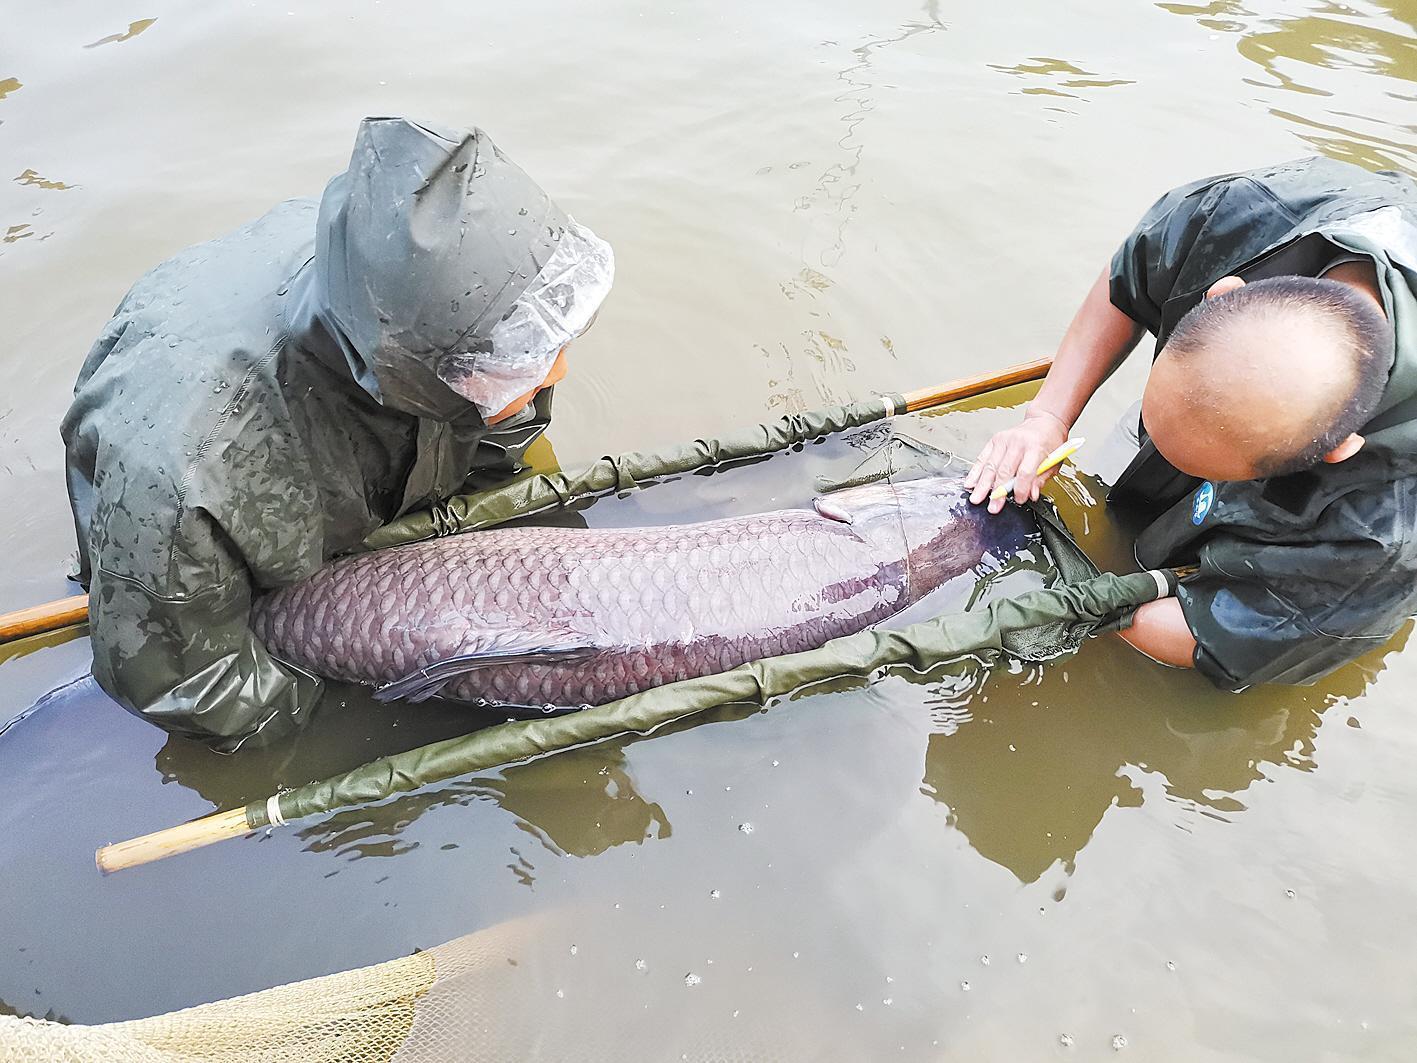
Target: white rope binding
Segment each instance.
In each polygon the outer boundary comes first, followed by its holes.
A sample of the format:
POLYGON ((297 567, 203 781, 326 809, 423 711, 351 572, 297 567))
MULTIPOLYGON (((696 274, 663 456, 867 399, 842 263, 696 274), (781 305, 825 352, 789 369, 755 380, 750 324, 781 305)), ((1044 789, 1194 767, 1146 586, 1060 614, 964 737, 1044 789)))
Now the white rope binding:
POLYGON ((287 822, 281 814, 279 806, 279 794, 274 794, 267 799, 266 806, 266 812, 269 824, 276 827, 284 826, 287 822))
POLYGON ((887 395, 881 396, 884 406, 885 412, 884 416, 888 418, 894 416, 896 412, 895 404, 891 396, 887 395))
POLYGON ((1157 591, 1156 600, 1164 599, 1171 596, 1171 591, 1170 584, 1165 574, 1159 570, 1149 570, 1148 574, 1152 576, 1157 586, 1157 591))

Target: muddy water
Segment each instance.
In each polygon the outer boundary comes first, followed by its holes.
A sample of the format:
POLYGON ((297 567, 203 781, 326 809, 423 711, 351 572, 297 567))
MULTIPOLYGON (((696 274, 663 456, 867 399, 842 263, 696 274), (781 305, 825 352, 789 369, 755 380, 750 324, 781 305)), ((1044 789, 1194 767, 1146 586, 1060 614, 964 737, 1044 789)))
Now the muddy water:
MULTIPOLYGON (((1406 634, 1314 688, 1222 696, 1104 641, 1051 668, 892 678, 869 689, 812 695, 757 715, 729 711, 666 736, 613 742, 103 880, 91 869, 92 848, 466 728, 467 718, 443 707, 393 713, 338 691, 313 733, 279 750, 221 759, 127 717, 88 685, 82 638, 0 662, 0 769, 6 782, 0 864, 0 1008, 85 1022, 132 1017, 387 958, 528 915, 516 962, 533 974, 547 1046, 607 1037, 636 1058, 677 1058, 709 1033, 725 1044, 787 1042, 787 1058, 1098 1058, 1122 1036, 1128 1059, 1408 1059, 1417 1040, 1414 746, 1410 693, 1417 670, 1406 634)), ((133 278, 175 250, 233 227, 286 196, 313 194, 343 163, 357 118, 384 112, 483 125, 572 212, 616 244, 618 287, 560 389, 551 446, 563 462, 715 431, 772 414, 976 371, 1047 351, 1115 243, 1155 195, 1180 180, 1312 152, 1417 172, 1417 9, 1410 1, 1010 4, 456 4, 26 5, 7 12, 0 56, 0 404, 0 608, 61 596, 71 543, 56 426, 83 352, 133 278)), ((658 521, 807 498, 811 476, 844 456, 825 452, 589 507, 588 522, 658 521)), ((1087 452, 1055 494, 1097 558, 1123 565, 1127 544, 1097 502, 1103 490, 1087 452)), ((967 453, 1013 417, 1017 393, 910 429, 967 453)), ((1140 363, 1112 380, 1083 421, 1097 439, 1137 393, 1140 363)))

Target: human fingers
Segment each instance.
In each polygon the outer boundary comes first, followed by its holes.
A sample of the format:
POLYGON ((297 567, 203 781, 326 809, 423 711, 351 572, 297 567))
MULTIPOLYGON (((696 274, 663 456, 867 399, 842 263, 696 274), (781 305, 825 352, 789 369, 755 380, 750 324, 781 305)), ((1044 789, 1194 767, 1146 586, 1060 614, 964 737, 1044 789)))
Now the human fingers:
POLYGON ((965 485, 971 489, 970 502, 977 505, 986 498, 994 486, 997 465, 994 459, 997 449, 995 440, 991 439, 974 464, 965 485))
POLYGON ((992 455, 995 445, 995 437, 991 437, 972 465, 965 478, 964 486, 969 489, 974 488, 983 470, 987 465, 992 464, 992 455))
POLYGON ((1035 478, 1031 494, 1032 501, 1036 501, 1040 498, 1042 487, 1054 476, 1060 471, 1062 465, 1056 465, 1046 470, 1035 478))
POLYGON ((1014 479, 1013 496, 1015 500, 1021 502, 1031 498, 1038 478, 1037 469, 1046 455, 1042 447, 1036 444, 1031 444, 1024 449, 1017 472, 1014 479))
POLYGON ((1024 443, 1015 437, 1008 440, 1003 447, 996 465, 995 476, 995 486, 989 494, 989 511, 996 514, 1001 511, 1007 500, 1007 494, 999 495, 998 487, 1009 483, 1018 474, 1024 451, 1024 443))

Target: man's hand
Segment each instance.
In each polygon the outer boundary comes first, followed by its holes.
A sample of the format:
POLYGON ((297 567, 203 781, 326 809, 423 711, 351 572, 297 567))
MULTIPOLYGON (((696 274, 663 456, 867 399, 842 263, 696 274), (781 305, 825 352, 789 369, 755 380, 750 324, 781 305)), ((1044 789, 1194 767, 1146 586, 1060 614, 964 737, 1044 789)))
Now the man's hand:
POLYGON ((966 487, 971 489, 970 501, 976 505, 988 499, 990 513, 1000 513, 1008 498, 989 499, 994 487, 1014 479, 1013 497, 1019 502, 1038 499, 1043 484, 1057 472, 1057 466, 1039 475, 1036 471, 1040 463, 1067 440, 1071 426, 1054 414, 1030 405, 1022 423, 994 435, 984 448, 965 480, 966 487))
MULTIPOLYGON (((1055 469, 1038 476, 1035 471, 1045 457, 1064 442, 1089 399, 1138 342, 1144 329, 1110 303, 1108 269, 1104 269, 1097 277, 1062 340, 1049 373, 1021 425, 994 435, 965 479, 974 504, 986 500, 995 486, 1015 477, 1014 498, 1019 501, 1038 499, 1042 485, 1054 474, 1055 469)), ((1000 513, 1007 500, 1003 498, 989 502, 989 512, 1000 513)))

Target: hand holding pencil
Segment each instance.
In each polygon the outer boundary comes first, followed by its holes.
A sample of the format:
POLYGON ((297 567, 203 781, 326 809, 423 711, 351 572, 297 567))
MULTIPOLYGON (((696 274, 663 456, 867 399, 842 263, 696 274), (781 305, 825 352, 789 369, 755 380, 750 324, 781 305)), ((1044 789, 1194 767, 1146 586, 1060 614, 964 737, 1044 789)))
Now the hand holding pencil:
MULTIPOLYGON (((1071 437, 1044 458, 1037 468, 1035 475, 1041 476, 1049 470, 1059 465, 1085 444, 1085 437, 1071 437)), ((1005 498, 1014 488, 1016 481, 1014 477, 995 487, 990 493, 989 497, 992 502, 1005 498)))
POLYGON ((1010 491, 1019 502, 1038 498, 1043 484, 1056 470, 1059 464, 1078 449, 1082 439, 1068 436, 1069 425, 1051 413, 1030 412, 1022 423, 995 435, 985 446, 966 477, 965 485, 971 492, 970 501, 975 504, 986 503, 991 513, 1001 512, 1010 491))

